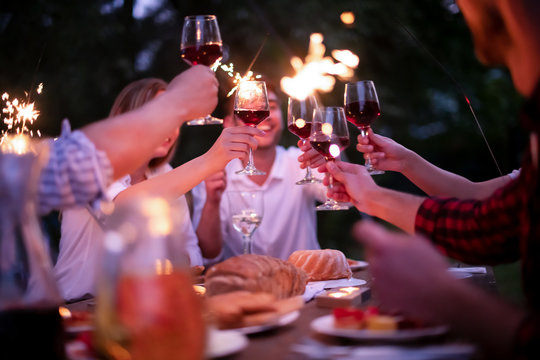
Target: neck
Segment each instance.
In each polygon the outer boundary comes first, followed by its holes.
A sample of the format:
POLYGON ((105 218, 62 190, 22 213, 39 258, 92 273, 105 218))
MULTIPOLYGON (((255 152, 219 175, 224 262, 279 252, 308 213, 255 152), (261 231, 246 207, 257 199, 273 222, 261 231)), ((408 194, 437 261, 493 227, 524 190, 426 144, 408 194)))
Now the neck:
POLYGON ((130 175, 131 181, 131 185, 133 185, 143 181, 146 180, 146 176, 145 174, 148 168, 148 166, 146 165, 139 168, 132 173, 130 175))

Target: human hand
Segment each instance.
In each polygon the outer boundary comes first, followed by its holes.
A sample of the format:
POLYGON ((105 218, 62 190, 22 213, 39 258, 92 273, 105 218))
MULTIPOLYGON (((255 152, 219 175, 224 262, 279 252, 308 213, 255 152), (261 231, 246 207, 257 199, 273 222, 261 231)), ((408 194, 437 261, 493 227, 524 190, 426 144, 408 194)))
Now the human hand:
POLYGON ((219 204, 221 200, 223 192, 225 191, 227 184, 226 172, 224 170, 218 172, 211 175, 205 179, 206 195, 207 193, 206 201, 215 204, 219 204))
POLYGON ((325 164, 325 160, 323 156, 317 151, 311 147, 309 141, 299 140, 297 144, 298 146, 304 153, 297 158, 300 163, 300 168, 303 169, 307 168, 308 166, 312 168, 317 168, 325 164))
POLYGON ((441 307, 455 300, 448 293, 456 280, 449 275, 446 269, 448 265, 444 259, 435 249, 428 240, 420 236, 412 236, 386 230, 381 226, 369 221, 363 221, 355 224, 353 231, 354 238, 365 245, 370 271, 374 279, 372 287, 376 297, 383 308, 399 312, 406 315, 432 322, 441 322, 441 307))
POLYGON ((370 158, 373 166, 377 169, 381 170, 403 172, 407 169, 412 153, 411 151, 400 144, 389 138, 376 134, 370 129, 367 138, 360 135, 358 137, 358 143, 356 148, 360 152, 364 153, 364 158, 366 159, 370 158))
POLYGON ((260 136, 264 135, 264 132, 254 127, 248 126, 239 126, 235 127, 229 127, 224 129, 219 137, 211 148, 207 153, 210 163, 214 165, 219 169, 225 168, 229 161, 235 158, 245 159, 248 155, 249 148, 256 149, 258 145, 258 143, 254 136, 260 136))
POLYGON ((218 89, 218 82, 213 71, 208 67, 201 65, 196 65, 176 76, 169 84, 165 93, 160 96, 165 98, 182 114, 180 126, 184 122, 193 119, 206 116, 212 112, 216 106, 218 101, 217 93, 218 89))
MULTIPOLYGON (((323 172, 322 168, 326 168, 333 179, 332 187, 328 189, 327 195, 339 202, 352 202, 359 210, 363 211, 365 207, 365 200, 369 197, 368 193, 377 188, 376 184, 363 166, 340 161, 326 163, 324 167, 319 168, 319 172, 323 172)), ((330 185, 329 178, 325 177, 323 181, 323 185, 330 185)))

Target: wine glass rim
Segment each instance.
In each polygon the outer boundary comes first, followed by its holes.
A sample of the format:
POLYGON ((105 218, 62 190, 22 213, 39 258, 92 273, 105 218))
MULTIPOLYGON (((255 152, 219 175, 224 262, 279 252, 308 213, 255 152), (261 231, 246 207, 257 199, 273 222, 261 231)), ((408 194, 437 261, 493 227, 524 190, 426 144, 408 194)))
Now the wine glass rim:
POLYGON ((362 81, 350 82, 346 83, 346 85, 353 85, 361 83, 374 83, 374 81, 370 80, 360 80, 362 81))
POLYGON ((201 18, 205 20, 211 20, 216 19, 218 18, 214 15, 189 15, 184 17, 184 20, 190 20, 201 19, 201 18))
POLYGON ((314 111, 317 110, 321 112, 329 111, 338 112, 344 111, 344 108, 341 106, 320 106, 316 109, 314 109, 314 111))

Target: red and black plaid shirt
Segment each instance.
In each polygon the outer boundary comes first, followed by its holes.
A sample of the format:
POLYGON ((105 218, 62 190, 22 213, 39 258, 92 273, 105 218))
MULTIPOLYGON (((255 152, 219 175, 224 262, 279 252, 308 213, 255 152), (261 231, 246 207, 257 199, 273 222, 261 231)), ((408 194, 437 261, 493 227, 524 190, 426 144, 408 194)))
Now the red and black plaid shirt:
MULTIPOLYGON (((533 359, 540 359, 540 192, 538 167, 533 165, 530 145, 523 163, 520 176, 484 200, 460 200, 448 198, 429 198, 424 201, 417 214, 415 222, 416 231, 428 236, 440 250, 451 257, 470 264, 499 264, 522 259, 522 280, 531 314, 523 323, 516 337, 516 356, 533 359)), ((540 134, 540 85, 523 108, 520 118, 524 127, 532 133, 540 134)))

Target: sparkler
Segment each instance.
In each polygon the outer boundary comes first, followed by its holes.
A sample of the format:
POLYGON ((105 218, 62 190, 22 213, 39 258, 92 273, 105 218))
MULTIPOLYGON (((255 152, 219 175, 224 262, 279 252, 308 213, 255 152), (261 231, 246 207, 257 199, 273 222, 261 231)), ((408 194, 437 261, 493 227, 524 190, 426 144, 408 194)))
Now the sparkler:
POLYGON ((233 82, 234 86, 227 95, 227 97, 231 96, 237 89, 240 82, 244 81, 260 79, 262 75, 255 75, 253 71, 248 70, 246 74, 242 76, 239 72, 234 72, 234 63, 229 63, 229 65, 223 64, 218 67, 225 72, 229 77, 233 78, 233 82))
MULTIPOLYGON (((2 101, 4 102, 4 106, 2 109, 2 120, 7 128, 1 132, 0 145, 1 145, 6 141, 9 135, 22 135, 26 134, 33 138, 34 134, 34 130, 29 127, 31 125, 36 121, 40 113, 35 107, 34 102, 29 102, 29 94, 25 92, 27 100, 26 101, 22 101, 17 98, 10 100, 10 96, 6 91, 2 96, 2 101)), ((36 90, 36 93, 41 94, 43 87, 43 83, 40 83, 36 90)), ((36 134, 41 137, 40 129, 36 129, 36 134)))
POLYGON ((283 77, 281 80, 281 87, 283 91, 292 97, 302 100, 313 94, 315 91, 330 92, 334 88, 336 76, 345 80, 352 78, 354 75, 354 69, 359 65, 359 57, 349 50, 336 50, 332 51, 332 57, 325 56, 326 48, 323 43, 324 38, 322 34, 318 33, 313 33, 310 37, 310 42, 307 55, 304 61, 298 57, 291 58, 291 64, 297 74, 293 77, 283 77))

